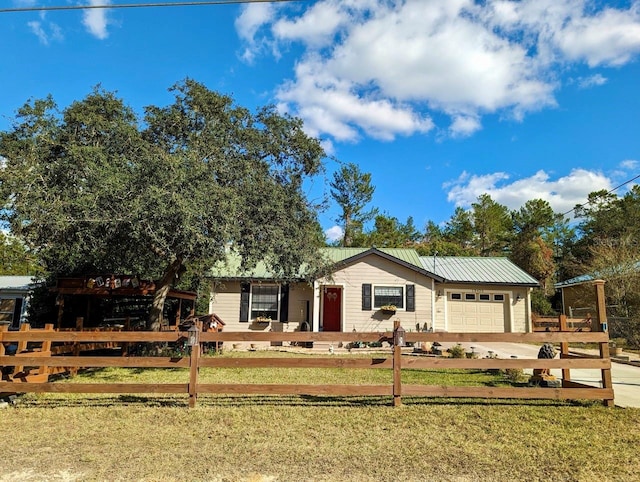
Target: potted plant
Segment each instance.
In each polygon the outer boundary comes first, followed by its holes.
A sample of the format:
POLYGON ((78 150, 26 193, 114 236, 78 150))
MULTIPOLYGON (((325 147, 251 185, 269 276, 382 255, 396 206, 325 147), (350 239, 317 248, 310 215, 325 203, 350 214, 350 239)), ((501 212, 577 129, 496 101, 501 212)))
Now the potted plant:
POLYGON ((384 305, 380 307, 380 310, 385 314, 395 314, 397 310, 397 308, 395 305, 389 304, 388 305, 384 305))
POLYGON ((610 355, 616 356, 620 356, 623 352, 623 348, 617 345, 619 344, 615 341, 611 341, 609 344, 610 351, 610 355))

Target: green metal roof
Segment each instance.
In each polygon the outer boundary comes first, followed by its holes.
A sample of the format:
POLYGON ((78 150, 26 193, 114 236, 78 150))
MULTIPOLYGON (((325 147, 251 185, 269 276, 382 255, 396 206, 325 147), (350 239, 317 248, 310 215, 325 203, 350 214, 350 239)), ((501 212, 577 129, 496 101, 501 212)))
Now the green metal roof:
POLYGON ((503 257, 447 257, 431 256, 419 258, 424 268, 444 278, 445 282, 502 284, 515 285, 522 285, 534 287, 540 286, 538 281, 509 260, 503 257))
POLYGON ((372 252, 379 251, 423 270, 424 268, 421 262, 418 254, 414 249, 398 248, 349 248, 333 247, 331 248, 324 248, 320 251, 333 263, 339 263, 370 251, 372 252))
MULTIPOLYGON (((259 279, 269 280, 281 278, 277 274, 267 269, 266 265, 263 261, 258 262, 254 269, 244 270, 241 267, 241 257, 236 253, 229 253, 225 262, 218 262, 209 272, 209 276, 213 278, 224 279, 246 279, 261 280, 259 279)), ((304 278, 303 270, 301 268, 297 276, 301 279, 304 278)))
MULTIPOLYGON (((319 250, 331 265, 338 265, 352 261, 356 261, 361 257, 376 253, 392 259, 406 266, 442 282, 504 284, 511 285, 537 286, 539 282, 506 258, 500 257, 435 257, 435 265, 433 257, 420 257, 414 249, 398 248, 351 248, 329 247, 319 250)), ((221 279, 245 279, 262 280, 277 279, 278 275, 268 270, 264 262, 259 262, 253 270, 242 271, 239 255, 230 253, 225 263, 218 263, 210 272, 211 277, 221 279)), ((302 279, 306 276, 304 267, 299 270, 299 278, 302 279)))
POLYGON ((560 288, 577 285, 592 281, 595 279, 594 275, 587 274, 576 277, 557 283, 553 286, 556 288, 560 288))
MULTIPOLYGON (((422 272, 424 269, 416 251, 412 249, 390 248, 353 248, 327 247, 320 250, 321 255, 326 258, 329 263, 333 265, 339 264, 370 252, 374 253, 378 251, 394 258, 422 272)), ((241 269, 241 259, 236 253, 229 253, 226 262, 222 262, 215 265, 211 270, 209 274, 212 278, 229 279, 278 279, 277 275, 269 270, 264 262, 259 262, 254 269, 245 271, 241 269)), ((305 278, 305 272, 304 267, 299 270, 299 279, 305 278)))
POLYGON ((599 278, 602 279, 608 279, 627 273, 640 271, 640 261, 633 261, 624 263, 616 265, 611 265, 604 269, 596 272, 584 274, 555 284, 555 288, 560 288, 577 285, 593 281, 599 278))

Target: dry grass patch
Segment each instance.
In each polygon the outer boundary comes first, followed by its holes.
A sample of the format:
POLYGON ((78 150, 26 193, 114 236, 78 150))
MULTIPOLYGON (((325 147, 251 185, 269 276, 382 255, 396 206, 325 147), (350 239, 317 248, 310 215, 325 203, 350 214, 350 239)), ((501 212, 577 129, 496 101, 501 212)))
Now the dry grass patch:
POLYGON ((638 458, 640 411, 555 403, 524 404, 409 400, 406 406, 395 410, 378 399, 320 399, 313 397, 216 397, 204 398, 195 410, 187 410, 183 402, 170 398, 150 399, 122 396, 68 405, 62 400, 25 400, 19 407, 3 410, 0 428, 10 441, 3 450, 3 462, 0 477, 25 471, 41 475, 40 480, 58 480, 56 474, 82 474, 77 480, 249 480, 256 474, 278 480, 359 481, 440 480, 637 480, 640 469, 638 458))

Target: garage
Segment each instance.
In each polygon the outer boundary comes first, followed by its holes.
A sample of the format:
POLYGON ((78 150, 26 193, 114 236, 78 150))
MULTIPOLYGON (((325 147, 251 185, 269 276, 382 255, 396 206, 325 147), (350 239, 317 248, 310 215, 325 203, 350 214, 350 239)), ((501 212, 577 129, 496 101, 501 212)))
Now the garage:
POLYGON ((507 302, 508 296, 503 293, 483 293, 452 291, 447 296, 448 332, 510 332, 510 326, 509 311, 507 302))

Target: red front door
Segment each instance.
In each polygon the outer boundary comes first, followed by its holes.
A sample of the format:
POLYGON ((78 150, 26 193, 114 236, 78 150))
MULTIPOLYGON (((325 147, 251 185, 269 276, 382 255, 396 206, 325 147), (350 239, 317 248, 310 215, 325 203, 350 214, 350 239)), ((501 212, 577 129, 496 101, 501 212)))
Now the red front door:
POLYGON ((323 304, 323 330, 328 331, 337 332, 341 331, 341 307, 342 289, 333 287, 324 287, 323 304))

